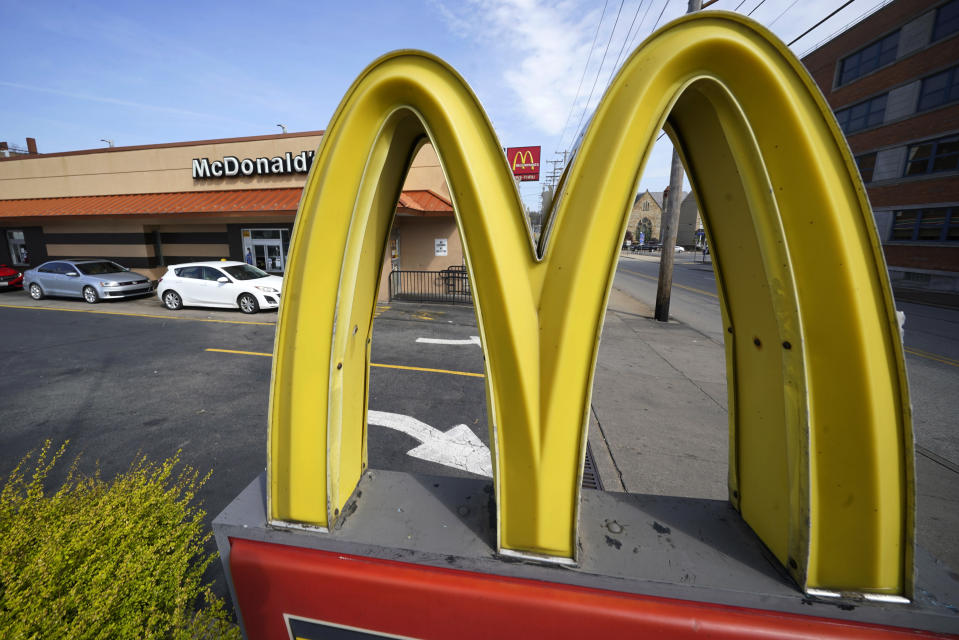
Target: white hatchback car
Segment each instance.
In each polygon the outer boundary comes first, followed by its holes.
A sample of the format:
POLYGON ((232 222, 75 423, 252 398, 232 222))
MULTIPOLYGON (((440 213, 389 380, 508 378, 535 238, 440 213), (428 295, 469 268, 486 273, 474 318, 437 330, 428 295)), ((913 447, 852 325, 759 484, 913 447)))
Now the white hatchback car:
POLYGON ((157 296, 168 309, 175 310, 188 306, 238 308, 244 313, 251 314, 263 309, 278 309, 282 287, 283 277, 271 275, 247 263, 231 261, 212 261, 171 265, 157 284, 157 296))

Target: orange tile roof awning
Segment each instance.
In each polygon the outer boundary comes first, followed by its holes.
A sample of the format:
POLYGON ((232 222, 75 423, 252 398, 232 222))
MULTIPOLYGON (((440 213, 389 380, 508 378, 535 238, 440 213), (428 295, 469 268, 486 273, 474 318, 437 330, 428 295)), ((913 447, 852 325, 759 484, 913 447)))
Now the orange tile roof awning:
POLYGON ((413 190, 402 192, 397 205, 397 212, 423 216, 441 216, 453 214, 453 206, 451 201, 431 190, 413 190))
POLYGON ((280 189, 257 189, 118 195, 88 196, 13 200, 0 200, 0 218, 21 217, 134 215, 165 215, 211 213, 257 213, 272 212, 295 213, 302 193, 302 188, 284 188, 280 189))
MULTIPOLYGON (((0 200, 0 218, 73 216, 152 215, 251 213, 273 213, 296 214, 303 188, 279 188, 275 189, 253 189, 118 195, 86 196, 9 200, 0 200)), ((430 190, 402 191, 397 207, 399 212, 415 215, 449 215, 453 213, 452 202, 430 190)))

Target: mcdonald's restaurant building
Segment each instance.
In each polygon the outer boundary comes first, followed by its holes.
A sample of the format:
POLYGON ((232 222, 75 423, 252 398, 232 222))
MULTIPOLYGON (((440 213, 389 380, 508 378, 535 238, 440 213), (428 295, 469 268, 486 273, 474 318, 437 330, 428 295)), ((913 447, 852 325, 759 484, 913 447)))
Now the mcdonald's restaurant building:
MULTIPOLYGON (((27 269, 51 259, 108 258, 157 280, 168 265, 199 260, 251 260, 260 268, 282 276, 289 253, 291 233, 303 187, 323 131, 40 154, 31 138, 26 152, 12 152, 4 142, 0 148, 0 263, 27 269)), ((381 301, 387 297, 386 276, 391 269, 436 271, 465 264, 447 184, 434 149, 425 145, 415 157, 397 207, 380 290, 381 301)))

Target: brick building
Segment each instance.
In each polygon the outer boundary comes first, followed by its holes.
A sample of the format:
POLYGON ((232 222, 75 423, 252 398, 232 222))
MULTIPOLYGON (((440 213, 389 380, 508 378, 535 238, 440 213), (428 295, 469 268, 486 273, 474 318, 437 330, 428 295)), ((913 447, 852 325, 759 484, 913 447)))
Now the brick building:
POLYGON ((858 165, 870 199, 894 289, 899 299, 916 298, 959 306, 959 0, 895 0, 803 58, 803 62, 832 107, 858 165))

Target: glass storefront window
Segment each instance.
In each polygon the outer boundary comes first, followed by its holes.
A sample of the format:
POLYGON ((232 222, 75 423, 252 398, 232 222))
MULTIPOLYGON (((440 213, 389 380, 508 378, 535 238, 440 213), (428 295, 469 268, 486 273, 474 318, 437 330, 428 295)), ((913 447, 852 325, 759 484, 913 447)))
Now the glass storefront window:
POLYGON ((24 231, 10 230, 6 232, 8 248, 11 260, 15 266, 24 266, 29 264, 29 258, 26 246, 24 231))
POLYGON ((290 231, 286 229, 241 229, 244 260, 265 271, 273 273, 284 273, 287 257, 289 253, 290 231))

